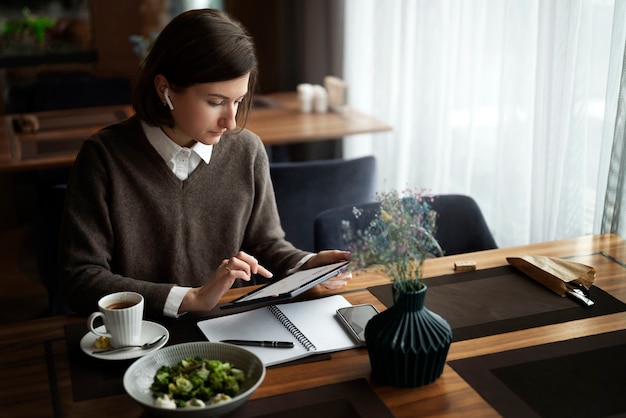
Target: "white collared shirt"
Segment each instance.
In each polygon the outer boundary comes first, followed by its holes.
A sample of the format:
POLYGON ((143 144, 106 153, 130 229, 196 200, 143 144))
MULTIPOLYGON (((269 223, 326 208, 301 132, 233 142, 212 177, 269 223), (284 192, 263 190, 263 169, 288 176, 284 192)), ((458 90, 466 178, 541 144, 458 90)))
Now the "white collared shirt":
POLYGON ((182 181, 186 180, 190 174, 197 168, 202 160, 208 165, 212 156, 213 145, 208 145, 197 142, 190 148, 182 147, 173 141, 158 127, 153 127, 142 121, 142 127, 147 138, 150 143, 164 160, 172 172, 182 181))

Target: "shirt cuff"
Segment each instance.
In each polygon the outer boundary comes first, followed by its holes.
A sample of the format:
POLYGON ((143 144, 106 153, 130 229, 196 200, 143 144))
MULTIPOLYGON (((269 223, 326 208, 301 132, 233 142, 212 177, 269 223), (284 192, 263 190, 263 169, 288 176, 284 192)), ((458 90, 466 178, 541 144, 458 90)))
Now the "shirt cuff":
POLYGON ((163 313, 166 317, 177 318, 185 313, 179 313, 179 309, 186 294, 191 288, 189 287, 173 286, 170 291, 166 300, 164 308, 163 313))

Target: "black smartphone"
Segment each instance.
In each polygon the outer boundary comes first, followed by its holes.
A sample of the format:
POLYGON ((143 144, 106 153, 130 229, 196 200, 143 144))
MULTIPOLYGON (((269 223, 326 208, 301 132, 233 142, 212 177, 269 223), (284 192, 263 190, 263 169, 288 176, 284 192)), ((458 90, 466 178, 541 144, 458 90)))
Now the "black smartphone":
POLYGON ((341 322, 346 328, 350 334, 360 345, 364 346, 366 345, 364 333, 367 322, 375 315, 379 313, 373 305, 369 304, 363 304, 337 309, 337 315, 341 322))

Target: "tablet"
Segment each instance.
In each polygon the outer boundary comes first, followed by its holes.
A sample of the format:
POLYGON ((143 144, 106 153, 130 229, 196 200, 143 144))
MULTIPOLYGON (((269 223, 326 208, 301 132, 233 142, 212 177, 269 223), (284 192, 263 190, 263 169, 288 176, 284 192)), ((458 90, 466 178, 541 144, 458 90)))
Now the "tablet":
POLYGON ((290 299, 335 276, 346 270, 349 263, 348 261, 340 262, 306 270, 300 270, 263 286, 241 297, 221 306, 221 309, 232 308, 250 304, 254 304, 273 303, 290 299))

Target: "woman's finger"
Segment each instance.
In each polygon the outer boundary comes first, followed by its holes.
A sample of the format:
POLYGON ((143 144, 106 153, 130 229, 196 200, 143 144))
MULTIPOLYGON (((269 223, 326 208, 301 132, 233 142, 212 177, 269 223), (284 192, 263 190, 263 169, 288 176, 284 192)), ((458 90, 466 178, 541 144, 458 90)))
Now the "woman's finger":
POLYGON ((235 256, 228 260, 228 264, 227 267, 232 270, 235 269, 242 270, 247 274, 248 278, 253 274, 259 274, 267 278, 271 278, 274 274, 259 264, 257 259, 249 254, 248 254, 243 251, 239 251, 235 256))

